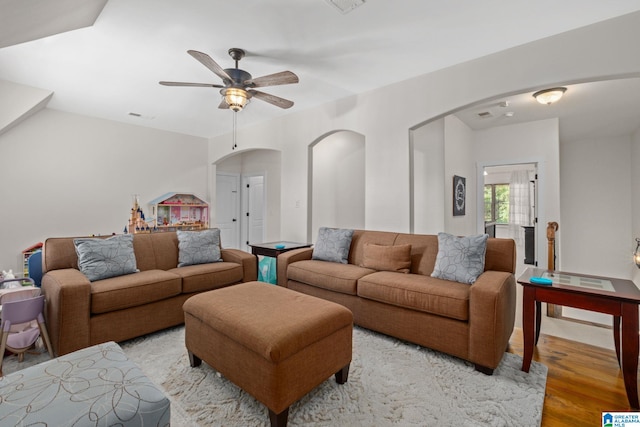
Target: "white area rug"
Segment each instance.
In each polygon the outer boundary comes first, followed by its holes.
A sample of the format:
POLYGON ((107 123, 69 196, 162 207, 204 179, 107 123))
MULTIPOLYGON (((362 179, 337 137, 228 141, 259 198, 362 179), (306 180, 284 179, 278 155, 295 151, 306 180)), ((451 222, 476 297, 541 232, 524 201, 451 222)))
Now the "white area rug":
MULTIPOLYGON (((520 370, 522 360, 520 356, 507 353, 492 377, 475 371, 471 364, 450 356, 356 327, 354 331, 354 347, 348 382, 339 386, 333 376, 291 407, 289 414, 289 426, 540 426, 547 373, 547 367, 534 361, 528 374, 520 370)), ((190 368, 184 342, 184 327, 177 327, 122 343, 122 348, 133 361, 137 362, 149 378, 164 389, 172 402, 172 426, 269 426, 267 409, 204 363, 198 368, 190 368)), ((7 358, 4 363, 5 374, 49 358, 45 355, 28 355, 19 367, 15 357, 7 358)))

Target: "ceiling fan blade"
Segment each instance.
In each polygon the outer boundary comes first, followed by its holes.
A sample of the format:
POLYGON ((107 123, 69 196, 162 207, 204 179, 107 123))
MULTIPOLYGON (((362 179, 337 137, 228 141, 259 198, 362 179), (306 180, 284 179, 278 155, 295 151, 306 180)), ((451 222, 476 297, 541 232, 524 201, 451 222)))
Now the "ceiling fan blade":
POLYGON ((233 80, 225 70, 219 65, 208 55, 204 53, 198 51, 192 50, 188 50, 188 53, 197 60, 225 81, 226 80, 232 82, 233 80))
POLYGON ((293 84, 299 82, 298 76, 290 71, 284 71, 272 74, 248 80, 245 83, 246 86, 251 87, 262 87, 280 85, 293 84))
POLYGON ((288 109, 294 105, 294 102, 286 99, 269 94, 262 92, 254 90, 247 91, 254 97, 266 102, 284 109, 288 109))
POLYGON ((167 86, 177 86, 198 87, 205 87, 220 88, 224 88, 224 86, 215 84, 205 83, 200 83, 180 82, 164 81, 160 81, 159 84, 167 86))
POLYGON ((218 106, 219 109, 229 109, 229 106, 223 97, 219 105, 218 106))

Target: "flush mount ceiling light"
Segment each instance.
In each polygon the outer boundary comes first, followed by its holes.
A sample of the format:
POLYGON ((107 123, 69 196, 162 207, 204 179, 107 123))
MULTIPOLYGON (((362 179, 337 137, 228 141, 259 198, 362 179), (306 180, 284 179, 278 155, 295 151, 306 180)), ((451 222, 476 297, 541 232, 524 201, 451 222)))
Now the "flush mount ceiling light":
POLYGON ((549 105, 558 101, 563 95, 566 92, 567 88, 563 87, 557 87, 555 88, 545 89, 534 93, 533 96, 539 103, 549 105))

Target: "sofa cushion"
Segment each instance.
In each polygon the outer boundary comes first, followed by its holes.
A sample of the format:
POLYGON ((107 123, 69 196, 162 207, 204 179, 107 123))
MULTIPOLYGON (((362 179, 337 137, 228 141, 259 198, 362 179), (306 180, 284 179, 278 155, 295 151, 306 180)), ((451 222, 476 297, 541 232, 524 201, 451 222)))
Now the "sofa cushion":
POLYGON ((169 298, 180 294, 182 289, 181 278, 177 275, 170 272, 159 270, 150 270, 122 276, 110 278, 93 282, 91 288, 91 314, 105 313, 145 304, 169 298))
POLYGON ((394 242, 394 245, 409 244, 411 245, 412 260, 411 273, 420 274, 430 276, 432 273, 434 268, 438 250, 438 240, 437 235, 402 234, 401 234, 398 235, 394 242))
POLYGON ((312 259, 317 260, 333 262, 345 264, 348 262, 349 252, 354 231, 350 229, 341 229, 324 227, 320 227, 318 233, 318 237, 313 250, 312 259))
POLYGON ((362 267, 369 268, 380 271, 392 271, 406 273, 410 272, 411 262, 411 245, 379 245, 366 243, 364 246, 364 253, 362 267))
POLYGON ((208 229, 200 231, 186 231, 178 230, 177 233, 179 253, 179 260, 178 267, 218 262, 222 261, 220 249, 220 229, 208 229))
POLYGON ((178 262, 178 241, 176 232, 154 232, 147 234, 143 233, 135 234, 133 243, 134 245, 134 251, 136 256, 137 266, 140 271, 153 270, 168 270, 177 266, 178 262))
POLYGON ((376 231, 354 230, 349 253, 348 264, 358 265, 362 265, 364 254, 364 245, 368 243, 380 245, 394 245, 398 233, 380 231, 376 231))
POLYGON ((473 284, 479 275, 484 271, 486 248, 488 234, 473 236, 458 237, 447 233, 438 233, 438 252, 432 277, 464 283, 473 284))
POLYGON ((448 281, 416 274, 406 274, 394 272, 377 272, 363 277, 357 282, 358 296, 384 303, 465 321, 469 319, 469 307, 470 285, 448 281))
POLYGON ((168 271, 182 277, 182 293, 188 293, 199 292, 218 288, 237 283, 242 282, 243 278, 243 270, 242 265, 231 262, 218 262, 214 263, 194 265, 176 268, 168 271))
POLYGON ((133 246, 133 235, 125 234, 110 237, 106 239, 102 238, 80 238, 74 239, 74 244, 78 259, 78 269, 92 282, 99 280, 133 273, 137 271, 136 262, 133 246))
POLYGON ((342 264, 331 262, 312 260, 304 260, 290 264, 287 270, 287 275, 288 279, 325 289, 341 293, 352 295, 357 295, 357 280, 376 271, 375 270, 348 264, 342 264))

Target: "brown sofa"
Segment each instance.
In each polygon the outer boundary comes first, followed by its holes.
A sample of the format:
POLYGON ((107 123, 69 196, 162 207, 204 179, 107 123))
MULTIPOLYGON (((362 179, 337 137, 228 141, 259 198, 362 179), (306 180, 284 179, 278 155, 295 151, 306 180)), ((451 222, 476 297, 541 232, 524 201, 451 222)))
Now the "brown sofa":
POLYGON ((347 264, 312 260, 313 248, 294 250, 281 254, 278 259, 278 285, 342 304, 353 312, 355 324, 473 362, 477 370, 489 374, 498 366, 508 345, 514 327, 516 298, 515 271, 515 242, 510 239, 489 238, 486 246, 485 270, 472 285, 448 281, 431 277, 438 251, 438 236, 355 230, 352 238, 347 264), (376 270, 362 267, 364 247, 367 243, 378 245, 411 245, 411 264, 409 273, 376 270))
POLYGON ((93 345, 109 341, 121 341, 184 323, 183 303, 191 296, 201 292, 257 279, 257 261, 254 255, 235 249, 221 249, 223 262, 178 267, 178 240, 175 232, 134 234, 133 244, 137 267, 140 271, 135 273, 91 282, 79 271, 73 237, 46 239, 43 249, 43 269, 42 288, 46 298, 46 320, 55 354, 61 355, 93 345))

